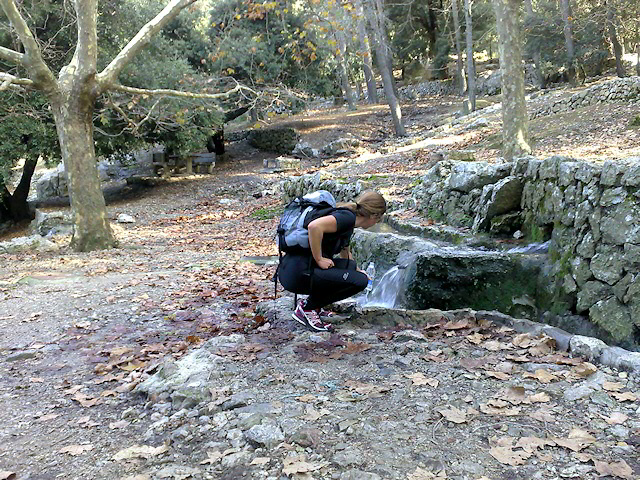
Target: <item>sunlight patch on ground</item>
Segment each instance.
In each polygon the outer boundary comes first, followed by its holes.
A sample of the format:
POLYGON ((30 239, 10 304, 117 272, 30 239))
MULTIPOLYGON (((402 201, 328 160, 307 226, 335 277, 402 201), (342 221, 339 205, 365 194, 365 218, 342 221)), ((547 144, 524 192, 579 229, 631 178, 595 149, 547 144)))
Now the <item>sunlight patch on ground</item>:
POLYGON ((431 138, 423 140, 414 144, 398 148, 397 151, 401 153, 420 149, 424 149, 433 146, 442 146, 455 144, 463 142, 466 140, 467 135, 451 135, 444 138, 431 138))

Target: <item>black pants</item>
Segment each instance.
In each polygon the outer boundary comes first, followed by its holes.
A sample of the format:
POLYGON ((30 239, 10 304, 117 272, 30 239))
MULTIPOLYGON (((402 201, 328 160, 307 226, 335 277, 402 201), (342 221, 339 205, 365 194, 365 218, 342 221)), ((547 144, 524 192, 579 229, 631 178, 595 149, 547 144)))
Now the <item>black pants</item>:
POLYGON ((337 258, 333 259, 335 266, 324 270, 316 266, 312 258, 306 255, 297 255, 287 254, 282 258, 278 273, 280 282, 287 291, 300 294, 308 294, 306 309, 317 309, 329 304, 352 296, 362 291, 366 288, 368 281, 367 275, 356 270, 356 263, 352 260, 337 258))

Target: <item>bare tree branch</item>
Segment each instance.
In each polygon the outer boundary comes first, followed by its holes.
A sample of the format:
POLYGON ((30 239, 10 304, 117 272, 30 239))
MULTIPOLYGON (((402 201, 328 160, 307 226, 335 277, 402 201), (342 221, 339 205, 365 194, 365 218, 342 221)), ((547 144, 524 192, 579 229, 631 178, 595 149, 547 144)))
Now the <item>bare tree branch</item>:
POLYGON ((169 4, 153 19, 146 24, 111 62, 97 77, 98 82, 102 90, 104 91, 114 87, 118 77, 123 69, 146 45, 154 35, 158 32, 185 7, 193 3, 198 0, 171 0, 169 4))
MULTIPOLYGON (((14 28, 24 47, 26 52, 22 58, 20 64, 27 68, 29 75, 33 80, 36 87, 49 92, 55 90, 57 85, 55 76, 48 67, 42 58, 41 51, 32 33, 23 17, 18 10, 14 0, 0 0, 0 5, 14 28)), ((11 51, 6 49, 6 53, 11 51)))
POLYGON ((4 47, 0 46, 0 58, 4 60, 8 61, 16 65, 22 65, 24 58, 24 54, 15 51, 4 47))
POLYGON ((119 84, 115 84, 109 89, 116 91, 139 95, 163 95, 177 97, 200 99, 216 99, 227 98, 234 94, 246 91, 258 96, 258 93, 252 89, 243 85, 238 84, 233 88, 225 92, 217 93, 213 94, 201 93, 186 92, 168 89, 144 89, 126 86, 119 84))
POLYGON ((6 90, 12 86, 17 86, 19 85, 32 87, 34 83, 33 81, 29 79, 16 77, 8 73, 0 72, 0 83, 1 81, 0 91, 6 90))

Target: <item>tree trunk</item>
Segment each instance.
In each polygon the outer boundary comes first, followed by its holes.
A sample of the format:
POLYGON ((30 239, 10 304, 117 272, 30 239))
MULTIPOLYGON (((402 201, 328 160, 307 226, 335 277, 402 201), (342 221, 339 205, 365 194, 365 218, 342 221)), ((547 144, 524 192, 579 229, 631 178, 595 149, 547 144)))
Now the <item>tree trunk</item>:
POLYGON ((361 51, 359 52, 362 57, 364 75, 367 87, 367 99, 369 104, 377 104, 379 101, 377 93, 377 87, 373 70, 371 50, 367 34, 363 11, 362 0, 356 0, 355 4, 356 8, 357 27, 360 46, 361 51))
POLYGON ((469 105, 469 111, 472 112, 476 110, 476 90, 475 67, 473 59, 473 37, 472 33, 473 31, 471 5, 471 0, 464 0, 466 28, 466 41, 467 63, 467 79, 468 87, 467 85, 469 105))
MULTIPOLYGON (((542 62, 540 50, 536 50, 533 54, 534 66, 535 66, 536 78, 538 85, 539 89, 544 89, 546 86, 544 75, 542 69, 542 62)), ((525 0, 525 4, 527 15, 533 17, 534 13, 532 5, 532 0, 525 0)))
POLYGON ((396 136, 405 136, 406 132, 402 122, 402 118, 401 109, 393 87, 393 80, 391 71, 387 62, 387 55, 388 47, 385 42, 386 34, 384 30, 384 25, 376 8, 367 8, 366 12, 369 23, 374 33, 376 50, 376 58, 379 70, 382 78, 385 95, 390 109, 396 136))
POLYGON ((607 25, 609 34, 609 38, 614 52, 616 64, 616 73, 618 77, 625 77, 625 70, 622 61, 622 47, 618 39, 617 33, 616 18, 615 5, 613 5, 613 0, 610 0, 605 3, 607 8, 607 25))
POLYGON ((37 164, 37 160, 33 159, 27 159, 23 167, 21 179, 13 194, 10 194, 5 184, 0 185, 0 224, 9 221, 19 222, 20 221, 34 218, 33 213, 28 204, 27 200, 29 192, 31 180, 37 164))
POLYGON ((64 164, 68 179, 71 205, 74 217, 74 232, 71 243, 72 248, 77 251, 89 251, 110 248, 116 245, 107 214, 105 202, 101 189, 94 149, 92 117, 95 99, 91 93, 90 83, 83 88, 74 87, 62 94, 62 101, 53 103, 53 113, 55 120, 64 164))
POLYGON ((561 0, 563 23, 564 21, 564 26, 563 30, 565 39, 565 45, 567 52, 567 65, 569 76, 569 80, 573 85, 577 85, 577 73, 575 63, 575 51, 572 30, 572 14, 570 0, 561 0))
POLYGON ((30 188, 30 184, 37 164, 37 159, 27 159, 24 164, 20 181, 13 193, 8 199, 9 213, 10 218, 15 222, 28 219, 33 219, 34 215, 29 206, 27 200, 30 188))
POLYGON ((342 89, 348 105, 348 109, 353 111, 357 109, 354 100, 353 93, 350 82, 348 72, 346 56, 346 40, 343 32, 336 29, 335 36, 338 44, 337 55, 339 75, 341 79, 342 89))
POLYGON ((458 81, 460 95, 464 95, 467 87, 466 82, 466 78, 464 72, 464 67, 462 57, 461 36, 458 13, 458 5, 457 0, 452 0, 452 14, 455 33, 455 41, 457 58, 456 65, 456 74, 458 81))
POLYGON ((528 136, 528 121, 524 91, 524 73, 522 59, 518 10, 520 0, 492 0, 496 17, 496 23, 499 40, 499 48, 502 88, 503 154, 505 160, 510 161, 519 156, 531 153, 528 136))

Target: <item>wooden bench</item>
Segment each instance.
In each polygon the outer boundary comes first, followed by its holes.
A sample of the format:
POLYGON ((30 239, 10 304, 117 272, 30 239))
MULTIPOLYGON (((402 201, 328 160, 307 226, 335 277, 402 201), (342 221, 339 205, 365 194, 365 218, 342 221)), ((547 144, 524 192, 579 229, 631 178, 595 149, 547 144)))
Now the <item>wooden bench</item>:
POLYGON ((186 155, 170 155, 168 156, 164 153, 153 153, 153 166, 155 175, 168 177, 172 174, 179 174, 184 172, 189 175, 193 173, 195 168, 197 174, 205 172, 211 174, 215 165, 215 153, 201 153, 186 155))

